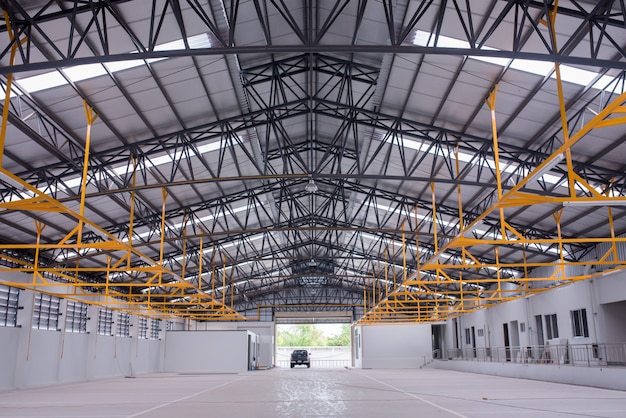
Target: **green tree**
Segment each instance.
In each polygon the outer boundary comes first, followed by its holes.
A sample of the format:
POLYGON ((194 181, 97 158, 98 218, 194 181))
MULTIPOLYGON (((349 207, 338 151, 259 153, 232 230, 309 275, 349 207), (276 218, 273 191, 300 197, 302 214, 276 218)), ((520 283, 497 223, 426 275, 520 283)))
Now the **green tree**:
POLYGON ((283 347, 302 347, 326 345, 326 339, 322 332, 315 325, 309 324, 299 324, 290 326, 289 328, 279 327, 277 331, 277 345, 283 347))
POLYGON ((333 335, 328 338, 326 345, 331 346, 349 346, 351 342, 351 330, 350 325, 346 324, 341 325, 341 330, 339 334, 333 335))

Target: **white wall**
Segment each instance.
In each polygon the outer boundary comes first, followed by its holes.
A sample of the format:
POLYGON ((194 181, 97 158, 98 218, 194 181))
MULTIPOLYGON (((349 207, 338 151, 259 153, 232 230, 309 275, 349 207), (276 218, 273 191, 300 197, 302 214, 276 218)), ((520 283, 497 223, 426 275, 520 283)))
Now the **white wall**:
MULTIPOLYGON (((138 316, 131 317, 134 325, 131 329, 132 338, 97 335, 98 306, 89 306, 88 313, 87 333, 74 333, 65 331, 65 314, 59 317, 58 330, 32 329, 33 302, 36 292, 21 290, 18 304, 24 309, 18 310, 18 327, 0 327, 0 390, 28 388, 56 384, 77 382, 119 376, 127 376, 160 371, 160 340, 140 340, 136 337, 138 316)), ((61 299, 60 313, 65 313, 66 300, 61 299)))
MULTIPOLYGON (((259 367, 272 367, 274 362, 274 323, 266 322, 199 323, 194 321, 174 320, 167 331, 165 321, 161 322, 160 340, 138 339, 140 311, 131 316, 131 337, 106 336, 97 334, 97 326, 99 305, 88 305, 87 333, 65 332, 65 316, 59 316, 58 330, 41 330, 32 328, 33 305, 36 292, 28 290, 21 290, 19 300, 18 327, 0 327, 0 390, 5 390, 84 381, 111 377, 136 375, 163 371, 166 358, 169 370, 182 370, 198 372, 204 370, 246 370, 252 358, 248 359, 248 334, 253 341, 257 352, 249 355, 257 356, 256 361, 259 367), (231 330, 230 337, 215 338, 201 351, 193 351, 191 357, 186 347, 176 344, 185 329, 231 330), (170 334, 178 335, 169 339, 167 346, 165 339, 170 334), (175 360, 177 356, 183 363, 177 364, 175 360)), ((17 275, 11 273, 0 278, 14 282, 28 281, 29 275, 17 275)), ((73 289, 58 286, 51 290, 58 294, 71 293, 73 289)), ((84 295, 91 302, 105 302, 100 295, 84 295)), ((61 299, 60 312, 65 314, 67 299, 61 299)), ((117 312, 113 313, 113 320, 117 321, 117 312)), ((150 327, 152 319, 147 322, 150 327)))
POLYGON ((4 390, 25 388, 98 379, 110 377, 143 374, 159 371, 160 341, 97 335, 96 333, 85 334, 67 333, 63 331, 55 331, 32 329, 29 323, 19 328, 0 326, 0 389, 4 390))
MULTIPOLYGON (((507 323, 511 333, 513 324, 517 321, 517 331, 519 335, 519 346, 525 347, 539 344, 538 333, 534 316, 556 314, 560 339, 567 340, 568 344, 584 344, 614 342, 626 342, 626 323, 623 319, 626 307, 621 301, 626 301, 626 272, 618 272, 612 274, 560 287, 534 295, 470 313, 457 318, 460 336, 460 348, 465 349, 471 348, 473 344, 466 342, 465 330, 475 326, 477 348, 504 347, 504 335, 503 324, 507 323), (572 332, 571 311, 585 308, 589 330, 589 337, 575 337, 572 332), (478 336, 478 329, 483 329, 483 337, 478 336)), ((445 346, 454 349, 454 319, 446 321, 445 346)), ((546 328, 544 323, 543 332, 545 337, 546 328)))
POLYGON ((613 343, 626 342, 626 327, 624 324, 626 317, 626 302, 615 302, 601 305, 602 323, 605 324, 606 338, 606 342, 613 343))
POLYGON ((561 383, 591 386, 626 391, 626 373, 622 368, 580 367, 532 364, 512 363, 491 363, 467 361, 436 361, 428 367, 458 371, 528 379, 561 383))
POLYGON ((19 338, 22 329, 10 327, 0 327, 0 390, 7 390, 16 388, 15 381, 17 358, 19 338))
POLYGON ((248 370, 249 365, 248 356, 248 335, 254 335, 246 330, 217 330, 213 331, 175 331, 166 333, 163 357, 163 372, 191 373, 224 372, 238 372, 248 370))
MULTIPOLYGON (((245 371, 250 364, 248 357, 248 334, 257 347, 257 362, 260 367, 272 367, 274 357, 274 323, 239 322, 204 324, 186 323, 180 319, 171 325, 172 331, 165 331, 165 322, 160 323, 162 340, 138 339, 139 317, 131 314, 131 337, 123 337, 99 335, 97 331, 98 306, 90 305, 88 311, 87 333, 65 332, 65 315, 59 317, 58 330, 33 329, 31 324, 35 291, 21 290, 18 304, 23 307, 18 313, 18 327, 0 327, 0 390, 7 390, 85 381, 112 377, 129 376, 166 371, 200 372, 205 371, 245 371), (222 333, 179 331, 189 326, 208 329, 213 328, 223 329, 222 333)), ((65 313, 66 299, 61 299, 60 312, 65 313)), ((117 321, 117 312, 112 318, 117 321)))
MULTIPOLYGON (((472 327, 484 329, 484 338, 476 337, 476 348, 500 348, 504 346, 503 323, 509 324, 509 328, 517 321, 520 347, 528 347, 538 344, 538 332, 535 319, 535 315, 557 315, 559 339, 571 346, 583 344, 590 348, 593 343, 626 343, 626 285, 626 272, 616 272, 606 275, 560 287, 532 296, 501 304, 456 318, 448 320, 445 335, 447 348, 454 347, 454 320, 459 321, 460 348, 464 350, 464 358, 471 360, 472 346, 465 341, 465 330, 472 327), (589 337, 574 337, 571 312, 580 309, 586 309, 589 337)), ((515 350, 511 350, 511 362, 504 362, 504 355, 500 358, 503 362, 465 361, 437 361, 435 367, 464 371, 595 386, 626 390, 626 373, 623 368, 601 367, 586 367, 586 363, 594 359, 588 357, 578 366, 553 364, 549 365, 523 363, 524 350, 518 352, 520 357, 515 357, 515 350)), ((613 352, 609 355, 600 350, 600 357, 606 356, 607 361, 626 361, 626 357, 622 358, 613 352)), ((543 332, 546 337, 545 319, 543 325, 543 332)), ((445 360, 455 356, 444 356, 445 360)))
POLYGON ((275 364, 275 327, 274 322, 246 321, 224 322, 210 322, 206 321, 202 322, 190 321, 188 328, 189 330, 200 331, 237 330, 248 330, 258 336, 259 350, 257 361, 259 368, 272 368, 275 364))
POLYGON ((262 368, 272 368, 275 364, 275 327, 273 322, 237 322, 238 329, 244 329, 249 331, 258 336, 259 352, 256 360, 257 362, 257 367, 262 368))
POLYGON ((430 324, 412 324, 410 325, 384 325, 378 326, 372 325, 357 327, 361 336, 361 350, 358 363, 363 368, 415 368, 423 366, 430 358, 432 353, 431 328, 430 324))

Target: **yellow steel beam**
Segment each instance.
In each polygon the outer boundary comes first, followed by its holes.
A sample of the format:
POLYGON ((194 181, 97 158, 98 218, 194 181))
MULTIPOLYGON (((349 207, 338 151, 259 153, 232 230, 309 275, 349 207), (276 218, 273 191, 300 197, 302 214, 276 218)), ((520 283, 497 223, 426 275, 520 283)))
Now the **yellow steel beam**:
MULTIPOLYGON (((158 261, 153 260, 133 246, 132 231, 134 200, 134 190, 131 196, 130 235, 128 242, 122 241, 85 217, 85 206, 91 133, 92 128, 97 116, 93 110, 87 103, 83 102, 87 119, 87 128, 81 187, 80 207, 77 212, 28 183, 0 165, 0 175, 12 184, 18 185, 28 192, 32 197, 1 203, 0 210, 38 211, 63 213, 75 219, 77 223, 58 243, 43 243, 41 237, 46 224, 38 221, 35 222, 36 243, 16 243, 0 245, 0 249, 35 249, 35 259, 32 264, 4 255, 0 257, 16 264, 16 268, 0 269, 4 270, 31 273, 33 278, 29 284, 13 281, 2 281, 7 285, 41 291, 43 289, 61 287, 73 289, 71 293, 64 292, 60 289, 53 294, 66 298, 81 291, 84 298, 88 296, 84 289, 102 289, 103 293, 96 295, 105 298, 109 304, 116 298, 127 306, 137 305, 149 309, 153 308, 151 299, 193 292, 199 293, 198 298, 210 304, 203 303, 202 308, 218 306, 217 310, 211 308, 221 316, 230 319, 243 319, 242 315, 232 309, 214 301, 212 297, 185 281, 183 277, 163 266, 164 215, 166 191, 163 191, 163 203, 160 252, 158 261), (111 254, 106 254, 107 266, 103 269, 79 264, 80 258, 75 260, 76 264, 75 268, 50 268, 41 264, 39 255, 41 250, 71 249, 78 253, 96 250, 110 253, 119 251, 124 254, 112 265, 111 254), (147 295, 140 293, 125 294, 114 289, 121 288, 131 289, 150 285, 153 279, 140 283, 112 283, 109 275, 114 271, 137 272, 158 277, 158 285, 161 290, 172 290, 164 296, 152 292, 152 286, 148 287, 147 295), (105 281, 101 283, 92 283, 81 280, 79 274, 83 272, 97 273, 104 271, 106 275, 105 281), (102 238, 104 242, 90 243, 82 243, 83 227, 89 228, 102 238), (133 267, 130 260, 133 255, 150 267, 133 267), (76 243, 68 242, 76 235, 76 243), (164 281, 163 276, 171 278, 170 282, 164 281), (49 280, 49 277, 55 277, 57 281, 49 280), (126 261, 125 268, 120 267, 126 261)), ((9 74, 0 130, 0 164, 4 149, 10 104, 12 74, 9 74)), ((5 11, 5 20, 8 24, 9 36, 14 36, 5 11)), ((14 61, 16 44, 12 48, 10 64, 14 61)), ((161 311, 155 311, 154 315, 161 315, 161 311)), ((132 179, 135 187, 135 172, 132 179)), ((183 310, 176 310, 183 315, 183 310)))
MULTIPOLYGON (((608 208, 609 237, 591 237, 563 238, 561 232, 561 219, 565 204, 573 200, 606 205, 607 200, 617 204, 626 204, 626 197, 615 197, 601 194, 574 171, 571 156, 571 148, 594 129, 626 124, 626 92, 622 93, 573 135, 569 132, 559 64, 555 63, 560 114, 564 138, 562 145, 534 170, 504 194, 500 176, 495 104, 497 85, 486 100, 491 115, 496 182, 498 189, 498 199, 468 225, 464 224, 460 188, 458 184, 460 232, 442 245, 438 243, 436 202, 432 185, 433 234, 435 250, 433 256, 419 267, 415 276, 394 287, 393 291, 365 314, 359 323, 374 323, 378 321, 427 321, 438 320, 445 315, 457 315, 484 308, 490 305, 541 292, 553 287, 605 274, 600 272, 566 277, 566 266, 603 266, 612 271, 626 268, 626 260, 620 259, 616 249, 618 243, 623 243, 626 239, 616 237, 610 204, 608 208), (557 236, 549 239, 530 239, 505 221, 505 208, 532 206, 533 205, 552 205, 557 226, 557 236), (565 155, 568 169, 569 197, 543 196, 522 191, 532 177, 541 171, 561 154, 565 155), (596 262, 572 262, 565 259, 563 246, 567 244, 597 244, 608 243, 611 248, 596 262), (500 236, 492 239, 475 239, 464 236, 495 210, 500 220, 500 236), (526 249, 534 245, 558 245, 558 256, 555 262, 527 262, 526 249), (500 246, 517 246, 522 250, 522 260, 518 263, 502 263, 497 252, 500 246), (496 253, 496 263, 483 263, 470 253, 471 246, 494 246, 496 253), (545 266, 554 267, 554 273, 548 277, 529 277, 530 269, 545 266), (461 249, 460 262, 442 262, 441 255, 452 249, 461 249), (507 268, 524 271, 523 277, 509 278, 503 276, 500 271, 507 268), (454 304, 447 312, 438 308, 437 313, 428 306, 434 303, 438 306, 442 297, 445 305, 454 304), (475 290, 465 286, 463 272, 472 273, 476 276, 468 282, 477 286, 475 290), (487 290, 490 294, 488 299, 482 296, 480 285, 497 284, 496 288, 487 290), (411 314, 407 313, 405 302, 399 305, 398 298, 415 301, 411 314), (492 269, 496 272, 492 277, 480 277, 477 272, 492 269), (461 279, 451 279, 445 271, 458 271, 461 279), (576 194, 577 187, 589 193, 592 197, 581 197, 576 194), (420 274, 425 271, 433 272, 434 278, 423 279, 420 274), (418 290, 411 292, 415 297, 407 297, 406 290, 411 286, 418 290), (513 289, 502 288, 504 283, 516 284, 513 289), (459 288, 452 291, 446 287, 455 285, 459 288), (444 298, 454 298, 451 302, 444 298), (541 282, 550 283, 542 286, 541 282)), ((547 24, 554 35, 557 3, 549 13, 547 24)))

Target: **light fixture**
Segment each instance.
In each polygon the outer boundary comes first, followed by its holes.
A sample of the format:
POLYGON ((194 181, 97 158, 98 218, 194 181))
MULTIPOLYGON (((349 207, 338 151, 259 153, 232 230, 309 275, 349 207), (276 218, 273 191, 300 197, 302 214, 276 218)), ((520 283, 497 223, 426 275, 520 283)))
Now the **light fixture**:
POLYGON ((537 169, 531 173, 528 179, 526 185, 538 179, 548 172, 557 165, 564 159, 564 155, 562 152, 551 157, 551 159, 547 160, 541 164, 545 164, 544 166, 537 169))
POLYGON ((312 178, 310 178, 308 183, 305 187, 305 190, 309 193, 315 193, 318 191, 318 187, 315 182, 312 178))
POLYGON ((607 206, 626 206, 626 198, 610 198, 606 199, 592 198, 582 198, 577 200, 567 201, 563 201, 563 206, 582 207, 607 206))

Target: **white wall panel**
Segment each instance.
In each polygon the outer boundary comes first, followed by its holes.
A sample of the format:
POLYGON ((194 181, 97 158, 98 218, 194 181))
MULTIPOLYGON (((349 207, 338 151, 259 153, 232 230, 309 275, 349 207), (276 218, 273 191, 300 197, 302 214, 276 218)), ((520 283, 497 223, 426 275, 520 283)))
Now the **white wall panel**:
POLYGON ((415 325, 396 325, 366 326, 360 327, 362 338, 362 355, 361 364, 363 368, 416 368, 422 366, 432 356, 431 328, 430 324, 417 324, 415 325))
POLYGON ((248 369, 248 330, 217 330, 215 331, 185 331, 167 332, 165 340, 163 370, 167 372, 201 373, 208 372, 240 372, 248 369))
POLYGON ((18 350, 18 346, 21 329, 13 327, 0 327, 0 390, 8 390, 14 388, 14 379, 16 371, 16 361, 18 350))
MULTIPOLYGON (((160 350, 161 342, 157 340, 140 340, 136 338, 97 335, 97 306, 89 306, 88 333, 77 333, 65 332, 65 300, 61 304, 61 314, 58 324, 60 331, 37 329, 32 329, 32 315, 34 292, 24 290, 20 291, 19 304, 23 308, 18 313, 18 327, 0 327, 0 389, 17 389, 64 383, 69 383, 113 377, 160 372, 160 350)), ((131 333, 137 333, 137 325, 131 328, 131 333)), ((132 316, 135 322, 138 317, 132 316)))

